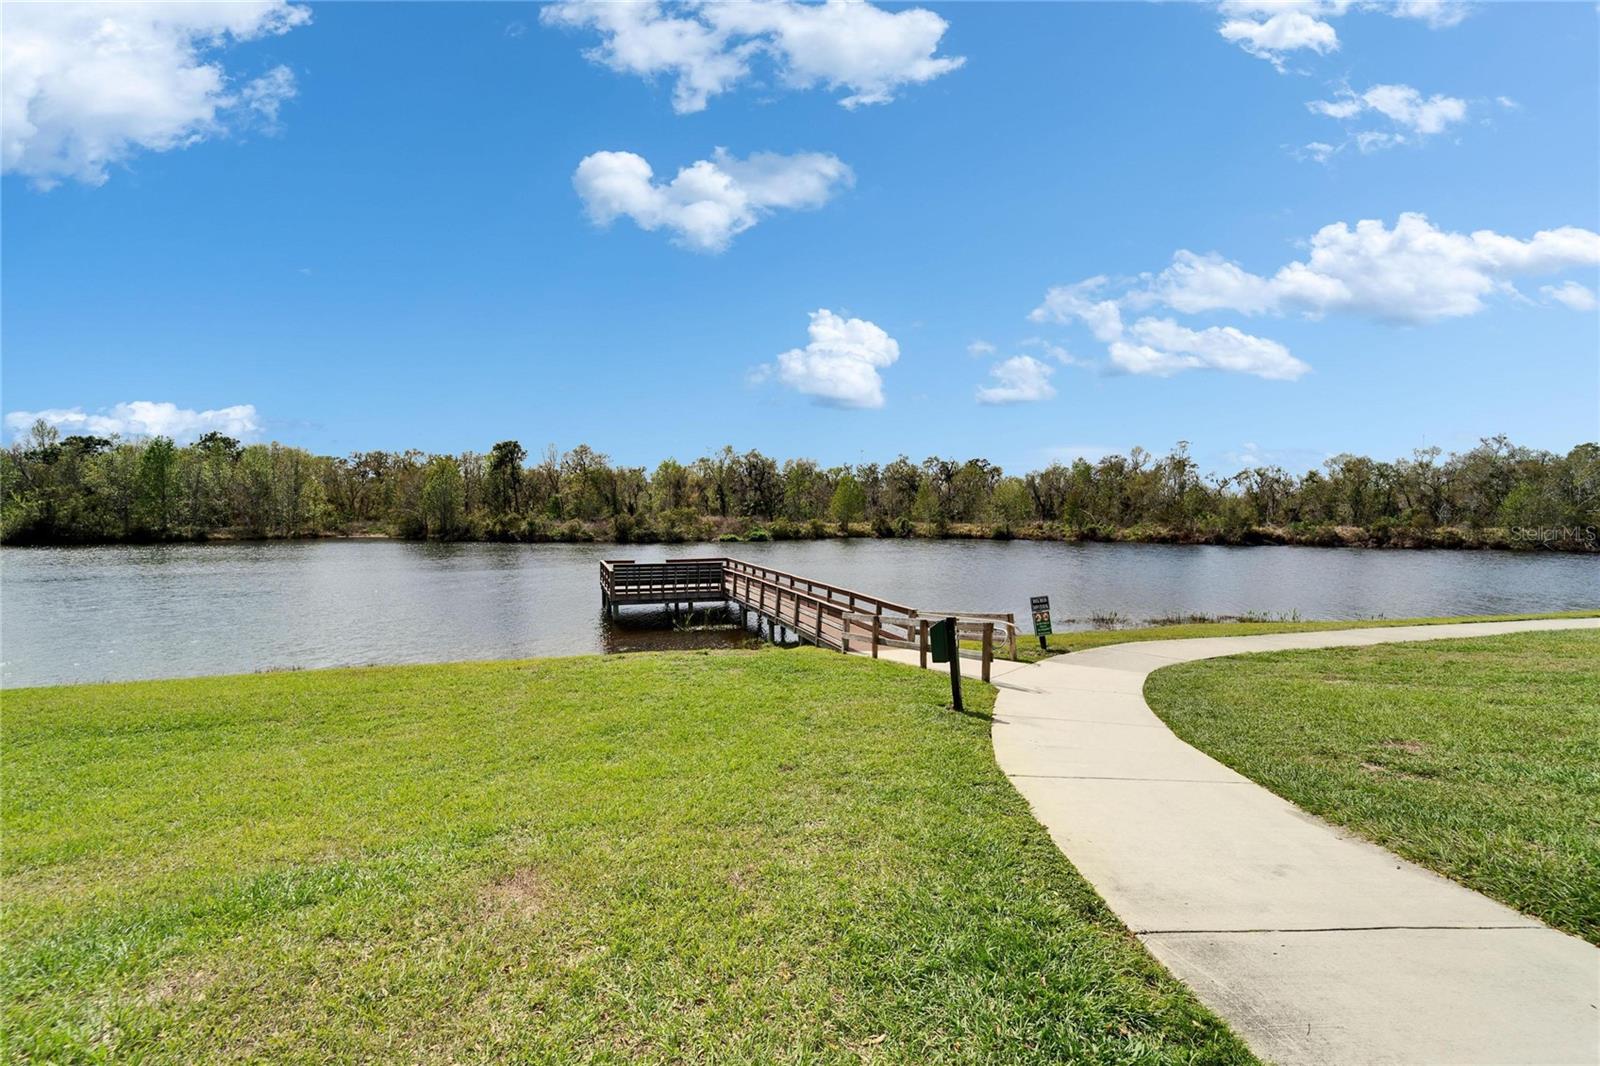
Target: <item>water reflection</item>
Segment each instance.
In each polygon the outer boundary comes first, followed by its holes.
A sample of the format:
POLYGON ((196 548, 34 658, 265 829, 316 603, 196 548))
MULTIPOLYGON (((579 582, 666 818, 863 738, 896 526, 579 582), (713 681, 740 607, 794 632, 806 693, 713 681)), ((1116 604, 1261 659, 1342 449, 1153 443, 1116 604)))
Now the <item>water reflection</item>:
POLYGON ((452 544, 343 541, 0 550, 0 682, 9 687, 60 682, 242 672, 275 668, 456 660, 720 646, 749 640, 724 616, 698 626, 675 625, 665 612, 630 607, 623 625, 607 621, 600 609, 597 570, 600 559, 626 555, 643 560, 725 553, 927 608, 1026 612, 1029 595, 1048 594, 1059 619, 1112 613, 1129 620, 1176 615, 1296 614, 1308 618, 1355 618, 1572 609, 1600 606, 1600 558, 1550 554, 1375 551, 1278 547, 1248 548, 857 540, 757 544, 658 546, 452 544))
POLYGON ((681 614, 662 608, 639 606, 624 607, 618 620, 607 618, 602 610, 598 612, 600 650, 609 653, 760 646, 767 636, 767 628, 751 619, 742 627, 738 611, 720 605, 700 608, 681 614))

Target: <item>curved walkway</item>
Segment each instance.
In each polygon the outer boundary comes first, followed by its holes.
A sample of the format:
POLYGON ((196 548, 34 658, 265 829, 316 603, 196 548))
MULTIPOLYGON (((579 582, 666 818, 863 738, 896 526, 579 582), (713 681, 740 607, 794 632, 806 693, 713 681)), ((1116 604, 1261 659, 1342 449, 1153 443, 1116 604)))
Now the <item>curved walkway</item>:
POLYGON ((1600 950, 1311 816, 1177 738, 1143 701, 1143 685, 1150 672, 1175 663, 1240 653, 1466 637, 1551 629, 1600 628, 1600 618, 1539 621, 1453 624, 1131 643, 1078 652, 1026 666, 997 663, 993 739, 998 763, 1070 860, 1154 955, 1236 1030, 1262 1058, 1282 1064, 1455 1063, 1600 1063, 1600 950))

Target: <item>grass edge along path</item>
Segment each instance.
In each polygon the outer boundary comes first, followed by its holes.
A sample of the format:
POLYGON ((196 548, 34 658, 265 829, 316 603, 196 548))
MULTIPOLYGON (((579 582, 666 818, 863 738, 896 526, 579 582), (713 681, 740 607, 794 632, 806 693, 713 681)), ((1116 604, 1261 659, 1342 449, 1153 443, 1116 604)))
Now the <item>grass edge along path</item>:
POLYGON ((17 1061, 184 1061, 289 1060, 1248 1063, 1252 1057, 1228 1029, 1145 952, 1062 855, 994 763, 988 728, 994 689, 968 683, 969 716, 951 713, 944 678, 826 652, 763 650, 331 670, 18 690, 5 693, 3 910, 0 931, 4 1057, 17 1061))
MULTIPOLYGON (((1179 623, 1115 629, 1073 630, 1053 633, 1048 638, 1048 649, 1041 649, 1035 636, 1026 630, 1027 620, 1024 616, 1018 624, 1024 627, 1018 636, 1018 661, 1033 662, 1058 655, 1116 644, 1158 640, 1241 636, 1421 625, 1595 617, 1600 617, 1600 608, 1589 610, 1545 613, 1405 618, 1370 618, 1354 620, 1277 620, 1179 623)), ((976 643, 964 642, 963 646, 978 647, 976 643)))
POLYGON ((1600 945, 1600 632, 1588 629, 1524 633, 1343 648, 1268 652, 1190 662, 1156 670, 1145 684, 1146 702, 1179 737, 1301 808, 1552 926, 1600 945))

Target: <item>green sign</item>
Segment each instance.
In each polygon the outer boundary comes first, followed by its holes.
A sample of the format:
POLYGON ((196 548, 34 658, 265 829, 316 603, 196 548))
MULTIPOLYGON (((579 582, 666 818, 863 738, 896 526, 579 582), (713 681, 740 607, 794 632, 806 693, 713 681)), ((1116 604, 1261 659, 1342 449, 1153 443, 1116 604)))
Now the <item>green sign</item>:
POLYGON ((1033 596, 1031 600, 1031 609, 1035 634, 1041 638, 1053 633, 1051 622, 1049 601, 1047 596, 1033 596))
POLYGON ((955 626, 952 620, 946 619, 933 623, 930 627, 931 658, 934 663, 949 662, 957 652, 955 626))

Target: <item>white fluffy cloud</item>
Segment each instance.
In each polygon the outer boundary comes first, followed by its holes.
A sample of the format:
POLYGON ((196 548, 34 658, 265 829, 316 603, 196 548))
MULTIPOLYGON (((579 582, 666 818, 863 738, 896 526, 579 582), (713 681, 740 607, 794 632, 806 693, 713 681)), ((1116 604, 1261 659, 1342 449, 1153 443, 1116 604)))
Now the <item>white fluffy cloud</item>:
POLYGON ((67 434, 133 437, 167 436, 179 441, 191 440, 209 431, 216 431, 234 437, 248 437, 259 431, 260 425, 255 406, 247 404, 202 411, 181 408, 169 402, 131 401, 94 412, 86 412, 80 407, 34 411, 13 411, 4 416, 5 427, 14 435, 25 432, 39 419, 67 434))
POLYGON ((1547 299, 1561 304, 1572 310, 1582 312, 1595 310, 1597 303, 1595 293, 1587 287, 1575 281, 1570 281, 1557 285, 1543 285, 1540 291, 1547 299))
POLYGON ((1459 24, 1470 14, 1471 4, 1465 0, 1396 0, 1389 12, 1396 17, 1423 20, 1434 28, 1448 28, 1459 24))
POLYGON ((777 356, 776 373, 781 383, 825 405, 852 408, 878 408, 884 405, 883 382, 880 371, 896 362, 899 356, 899 344, 875 323, 857 318, 845 319, 826 308, 810 313, 809 342, 804 348, 791 349, 777 356))
POLYGON ((1317 141, 1319 142, 1309 142, 1295 153, 1297 158, 1307 158, 1319 163, 1325 163, 1341 150, 1343 146, 1317 141))
MULTIPOLYGON (((1390 228, 1378 219, 1326 225, 1310 239, 1308 256, 1261 276, 1217 254, 1178 250, 1168 268, 1115 285, 1103 275, 1050 289, 1030 317, 1034 322, 1080 322, 1107 347, 1113 366, 1135 373, 1166 374, 1199 367, 1247 373, 1271 379, 1294 379, 1310 369, 1279 343, 1226 326, 1192 329, 1167 318, 1147 316, 1126 324, 1125 313, 1160 307, 1186 315, 1225 311, 1248 315, 1300 313, 1313 319, 1339 311, 1391 322, 1422 323, 1479 313, 1493 294, 1516 295, 1514 280, 1600 265, 1600 234, 1572 226, 1540 231, 1525 240, 1483 229, 1469 234, 1441 231, 1422 214, 1406 213, 1390 228)), ((1547 299, 1580 310, 1593 306, 1594 296, 1585 286, 1571 281, 1541 289, 1547 299)))
MULTIPOLYGON (((1333 100, 1310 101, 1307 106, 1311 111, 1333 118, 1346 121, 1365 116, 1382 115, 1406 134, 1377 130, 1356 131, 1351 140, 1361 152, 1366 153, 1407 143, 1407 135, 1420 141, 1466 119, 1468 108, 1466 100, 1438 94, 1426 97, 1413 87, 1402 84, 1378 84, 1359 94, 1349 89, 1342 89, 1333 100)), ((1305 152, 1320 162, 1324 162, 1339 149, 1323 144, 1319 146, 1307 145, 1305 152)))
POLYGON ((1039 337, 1030 337, 1021 342, 1023 347, 1039 350, 1045 355, 1063 365, 1072 366, 1080 365, 1081 361, 1064 347, 1039 337))
POLYGON ((1389 129, 1368 128, 1351 131, 1335 145, 1320 140, 1307 143, 1295 152, 1298 158, 1324 163, 1351 146, 1364 155, 1407 144, 1421 144, 1429 138, 1463 122, 1468 117, 1469 105, 1466 100, 1437 93, 1427 97, 1412 86, 1401 84, 1376 84, 1359 93, 1346 86, 1339 89, 1333 99, 1308 101, 1307 106, 1312 112, 1347 123, 1361 120, 1365 123, 1377 118, 1388 119, 1389 129))
POLYGON ((979 387, 975 395, 979 404, 1000 405, 1046 400, 1056 395, 1056 390, 1049 381, 1055 370, 1045 363, 1026 355, 1020 355, 1000 361, 991 367, 990 375, 994 380, 993 384, 979 387))
POLYGON ((1311 238, 1308 257, 1285 265, 1270 277, 1253 274, 1215 254, 1199 255, 1183 249, 1133 300, 1161 304, 1187 314, 1222 309, 1248 314, 1298 310, 1314 316, 1342 310, 1391 321, 1422 322, 1474 314, 1483 309, 1485 296, 1510 290, 1514 277, 1546 275, 1577 267, 1600 265, 1600 234, 1570 226, 1538 232, 1524 240, 1486 230, 1465 234, 1440 230, 1421 213, 1403 213, 1391 229, 1380 220, 1361 220, 1354 227, 1342 222, 1325 226, 1311 238))
POLYGON ((1462 0, 1314 0, 1221 0, 1217 7, 1223 19, 1218 28, 1219 35, 1254 55, 1269 61, 1282 72, 1286 57, 1301 50, 1324 55, 1338 50, 1341 44, 1332 22, 1353 9, 1380 12, 1398 18, 1418 19, 1437 29, 1455 26, 1470 13, 1470 5, 1462 0))
POLYGON ((1029 315, 1031 321, 1064 323, 1078 320, 1083 322, 1097 340, 1108 344, 1122 338, 1124 329, 1119 299, 1105 297, 1104 292, 1109 286, 1109 279, 1101 274, 1072 285, 1053 287, 1047 291, 1044 302, 1029 315))
POLYGON ((257 115, 268 129, 278 129, 280 108, 284 102, 294 98, 298 92, 293 72, 286 66, 280 64, 263 75, 252 80, 245 85, 239 94, 241 102, 257 115))
POLYGON ((820 87, 845 94, 839 101, 845 108, 888 102, 902 86, 927 82, 962 66, 964 58, 935 55, 948 23, 933 12, 918 8, 890 12, 867 3, 837 0, 816 4, 784 0, 756 0, 744 3, 618 3, 605 0, 561 0, 540 12, 545 24, 596 30, 602 41, 584 54, 614 71, 646 77, 672 77, 674 109, 681 114, 704 110, 710 97, 727 91, 753 75, 753 62, 759 57, 771 62, 778 82, 790 89, 820 87))
POLYGON ((1083 322, 1098 341, 1106 344, 1112 366, 1128 373, 1168 376, 1188 369, 1208 369, 1249 374, 1273 380, 1295 380, 1311 368, 1275 341, 1247 334, 1233 327, 1210 327, 1195 331, 1166 318, 1144 317, 1125 325, 1122 313, 1125 304, 1133 308, 1151 302, 1138 292, 1115 298, 1105 295, 1110 281, 1101 275, 1073 285, 1054 287, 1047 292, 1044 302, 1029 315, 1034 322, 1083 322))
POLYGON ((1452 124, 1459 123, 1466 117, 1467 105, 1464 100, 1437 93, 1425 99, 1416 88, 1402 84, 1378 84, 1356 98, 1368 109, 1382 114, 1398 125, 1403 126, 1420 135, 1431 135, 1442 131, 1452 124))
POLYGON ((1405 143, 1405 138, 1401 135, 1389 132, 1368 130, 1357 132, 1351 140, 1362 154, 1369 154, 1405 143))
POLYGON ((591 220, 604 226, 625 215, 645 230, 666 229, 682 247, 713 254, 725 250, 734 236, 746 231, 774 210, 816 208, 826 203, 838 189, 853 183, 853 171, 835 156, 824 153, 756 153, 741 161, 717 147, 711 160, 701 160, 681 169, 670 182, 657 182, 649 162, 631 152, 601 151, 583 158, 572 180, 591 220))
POLYGON ((1272 380, 1295 380, 1310 370, 1308 365, 1295 357, 1281 343, 1244 333, 1232 326, 1193 330, 1169 319, 1141 318, 1128 328, 1129 341, 1118 340, 1109 345, 1112 364, 1127 372, 1167 376, 1189 369, 1208 369, 1248 374, 1272 380))
POLYGON ((1262 9, 1262 5, 1229 2, 1221 6, 1226 16, 1218 31, 1224 39, 1237 44, 1252 55, 1267 59, 1282 69, 1282 57, 1286 53, 1304 49, 1323 54, 1337 50, 1339 43, 1336 30, 1317 13, 1323 5, 1311 4, 1262 9))
POLYGON ((29 177, 37 187, 48 188, 67 178, 98 185, 107 179, 108 169, 141 150, 160 151, 184 147, 226 130, 233 116, 249 113, 273 122, 282 101, 293 95, 293 74, 283 66, 239 88, 213 55, 231 43, 285 32, 310 20, 309 9, 279 0, 243 0, 227 3, 10 3, 5 8, 0 63, 4 68, 0 115, 3 137, 0 158, 4 171, 29 177))

